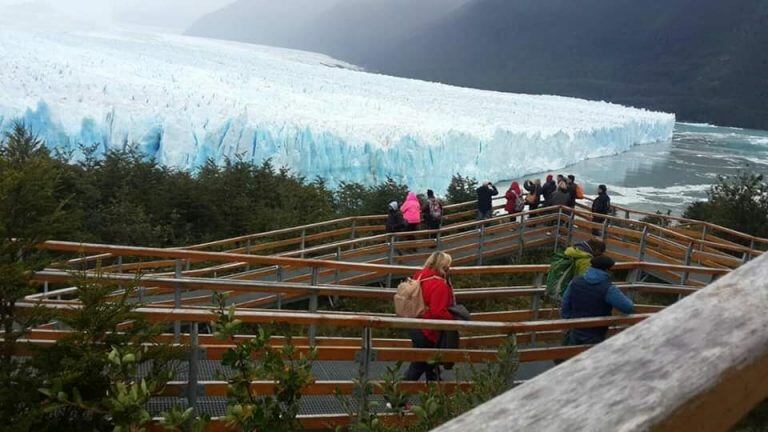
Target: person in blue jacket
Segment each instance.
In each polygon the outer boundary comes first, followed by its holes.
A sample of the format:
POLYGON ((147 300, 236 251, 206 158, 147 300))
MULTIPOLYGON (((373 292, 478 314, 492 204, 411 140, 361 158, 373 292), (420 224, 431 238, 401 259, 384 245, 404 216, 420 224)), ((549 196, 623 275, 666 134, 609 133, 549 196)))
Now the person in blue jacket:
MULTIPOLYGON (((591 266, 584 275, 574 278, 568 286, 564 294, 561 306, 561 317, 567 319, 610 316, 614 308, 624 314, 631 314, 635 311, 633 302, 621 292, 619 288, 612 284, 609 272, 616 262, 608 256, 603 255, 591 259, 591 266)), ((568 332, 564 341, 564 345, 575 345, 596 344, 605 340, 609 327, 594 327, 573 329, 568 332)))

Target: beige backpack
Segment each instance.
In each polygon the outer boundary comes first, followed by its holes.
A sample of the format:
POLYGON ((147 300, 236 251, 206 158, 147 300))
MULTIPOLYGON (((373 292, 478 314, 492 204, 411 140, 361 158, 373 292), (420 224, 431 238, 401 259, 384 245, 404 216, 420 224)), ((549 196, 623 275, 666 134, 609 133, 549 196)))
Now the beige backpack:
POLYGON ((409 318, 418 318, 423 314, 426 308, 423 298, 421 286, 421 282, 425 280, 434 279, 439 277, 433 276, 422 280, 409 278, 399 284, 394 299, 395 309, 397 316, 409 318))

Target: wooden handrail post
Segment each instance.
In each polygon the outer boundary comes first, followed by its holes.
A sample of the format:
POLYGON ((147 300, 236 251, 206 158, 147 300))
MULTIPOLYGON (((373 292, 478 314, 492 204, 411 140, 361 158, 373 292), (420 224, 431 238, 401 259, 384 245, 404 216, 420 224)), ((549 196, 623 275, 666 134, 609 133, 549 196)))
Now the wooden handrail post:
MULTIPOLYGON (((174 308, 180 308, 182 303, 181 292, 181 286, 177 283, 174 290, 174 308)), ((181 323, 179 320, 174 320, 174 343, 180 343, 181 323)), ((180 259, 175 259, 175 267, 174 278, 178 279, 181 278, 182 274, 183 261, 180 259)))
POLYGON ((560 236, 560 232, 562 221, 561 223, 562 212, 562 208, 558 208, 557 225, 556 224, 555 240, 554 245, 553 252, 557 252, 559 246, 560 236))
MULTIPOLYGON (((310 295, 309 306, 309 312, 313 313, 317 312, 318 306, 318 296, 316 292, 314 292, 310 295)), ((316 338, 316 324, 311 324, 309 328, 309 346, 315 346, 316 338)), ((319 267, 312 267, 312 272, 310 284, 317 287, 319 278, 319 267)))
POLYGON ((192 408, 197 413, 198 382, 199 368, 199 356, 198 333, 198 322, 191 322, 188 368, 188 384, 187 393, 188 407, 192 408))

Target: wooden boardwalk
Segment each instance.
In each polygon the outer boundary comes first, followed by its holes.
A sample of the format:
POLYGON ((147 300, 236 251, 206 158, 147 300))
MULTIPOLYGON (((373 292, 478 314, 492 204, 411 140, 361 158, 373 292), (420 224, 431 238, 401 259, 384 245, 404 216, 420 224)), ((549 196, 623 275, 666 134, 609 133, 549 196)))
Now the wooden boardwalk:
MULTIPOLYGON (((150 248, 49 241, 39 247, 61 254, 61 261, 34 276, 43 292, 28 297, 22 307, 40 304, 62 310, 78 308, 77 288, 69 287, 76 277, 71 270, 128 285, 141 275, 135 301, 143 303, 139 311, 151 320, 168 323, 167 343, 191 344, 190 330, 212 320, 211 292, 226 292, 238 318, 249 323, 282 323, 306 326, 306 334, 293 339, 301 351, 316 347, 315 383, 306 389, 307 398, 303 420, 307 426, 344 424, 349 417, 337 411, 330 395, 337 389, 350 394, 359 366, 351 367, 362 356, 376 359, 364 372, 366 379, 379 380, 383 366, 396 361, 428 360, 439 354, 443 359, 463 364, 494 361, 498 345, 513 333, 519 343, 521 367, 517 380, 526 380, 547 369, 552 360, 576 355, 589 347, 563 347, 559 344, 565 329, 606 324, 618 332, 690 294, 768 250, 768 240, 744 235, 712 224, 678 218, 658 216, 659 225, 638 220, 651 215, 616 206, 618 216, 607 216, 604 223, 594 223, 587 208, 549 208, 513 215, 501 215, 485 221, 474 221, 473 202, 446 207, 444 225, 438 230, 391 234, 383 233, 383 216, 354 217, 172 249, 150 248), (660 304, 638 304, 640 315, 579 320, 557 320, 557 310, 546 304, 543 281, 549 265, 483 265, 493 260, 515 258, 532 249, 560 250, 575 242, 591 238, 595 229, 608 246, 608 253, 617 260, 616 270, 626 270, 627 277, 616 285, 637 298, 663 298, 660 304), (511 286, 456 286, 456 297, 459 302, 486 299, 524 298, 525 308, 505 311, 474 311, 472 323, 403 319, 389 313, 343 312, 333 308, 340 298, 365 298, 391 302, 394 282, 416 271, 431 252, 443 249, 454 257, 453 275, 524 275, 530 283, 511 286), (435 350, 411 349, 409 339, 374 337, 376 329, 406 329, 410 328, 458 329, 463 333, 461 350, 435 350), (318 327, 357 332, 361 337, 317 336, 318 327), (306 311, 289 310, 305 303, 306 311)), ((216 341, 202 333, 193 344, 205 354, 193 368, 204 372, 193 377, 181 370, 163 403, 205 402, 197 407, 220 416, 227 382, 215 380, 212 372, 224 351, 233 345, 216 341)), ((67 330, 51 323, 32 330, 24 343, 45 346, 66 334, 67 330)), ((424 391, 425 383, 406 383, 409 392, 424 391)), ((451 388, 467 384, 448 376, 444 386, 451 388)), ((253 383, 265 392, 271 391, 271 383, 253 383)), ((279 346, 284 339, 275 336, 273 343, 279 346)))

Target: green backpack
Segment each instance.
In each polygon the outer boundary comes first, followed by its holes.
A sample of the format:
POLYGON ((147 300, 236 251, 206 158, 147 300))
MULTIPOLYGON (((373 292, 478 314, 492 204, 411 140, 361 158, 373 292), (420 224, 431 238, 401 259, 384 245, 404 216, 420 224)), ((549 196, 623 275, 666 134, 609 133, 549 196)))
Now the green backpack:
POLYGON ((553 257, 550 263, 550 269, 547 274, 546 285, 546 295, 550 298, 558 300, 562 297, 568 285, 574 276, 575 268, 575 260, 567 256, 561 252, 556 252, 553 257))

